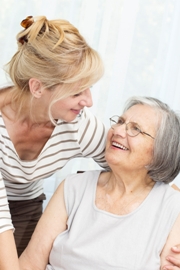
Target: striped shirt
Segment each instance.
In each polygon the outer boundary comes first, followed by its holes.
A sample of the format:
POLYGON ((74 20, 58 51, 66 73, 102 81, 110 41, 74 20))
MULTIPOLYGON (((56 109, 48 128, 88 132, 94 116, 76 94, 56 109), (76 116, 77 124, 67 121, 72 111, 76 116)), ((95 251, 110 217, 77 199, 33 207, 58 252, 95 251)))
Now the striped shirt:
POLYGON ((51 136, 43 148, 37 159, 30 161, 20 159, 8 134, 1 113, 0 116, 0 233, 7 229, 12 228, 10 214, 8 210, 7 196, 9 200, 29 200, 37 197, 43 193, 43 179, 48 177, 65 166, 65 165, 71 158, 84 157, 93 158, 101 167, 106 168, 108 167, 104 157, 104 153, 106 137, 106 130, 103 124, 86 108, 85 108, 82 114, 73 121, 68 123, 60 120, 57 122, 57 126, 55 127, 51 136))

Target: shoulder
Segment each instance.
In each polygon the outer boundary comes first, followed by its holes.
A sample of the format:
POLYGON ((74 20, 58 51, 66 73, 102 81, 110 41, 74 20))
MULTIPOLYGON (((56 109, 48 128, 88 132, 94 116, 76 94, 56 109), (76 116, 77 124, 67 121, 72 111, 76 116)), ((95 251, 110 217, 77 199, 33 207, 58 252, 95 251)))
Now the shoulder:
POLYGON ((98 142, 100 138, 100 140, 104 140, 106 137, 107 129, 101 120, 99 119, 94 115, 92 113, 88 108, 84 108, 84 109, 79 119, 78 125, 79 123, 79 129, 78 131, 79 137, 85 137, 83 136, 89 137, 94 139, 97 138, 98 142))
POLYGON ((167 216, 171 217, 171 219, 172 221, 174 217, 175 219, 180 212, 180 192, 179 192, 175 190, 168 184, 166 184, 162 182, 157 182, 153 189, 152 193, 151 194, 152 204, 153 204, 155 208, 159 209, 160 212, 165 214, 167 216))
POLYGON ((166 201, 175 201, 180 202, 180 192, 171 187, 169 184, 162 183, 162 182, 160 183, 156 183, 156 186, 157 192, 160 192, 160 190, 163 197, 163 200, 166 201))
POLYGON ((79 186, 81 186, 80 192, 82 192, 82 189, 87 187, 88 183, 92 184, 91 183, 95 182, 97 183, 98 178, 101 172, 101 170, 91 170, 93 171, 88 171, 77 173, 71 174, 66 177, 64 184, 64 188, 71 188, 73 190, 79 191, 79 186))
POLYGON ((88 193, 88 195, 91 194, 91 190, 93 192, 97 185, 97 183, 101 170, 92 170, 94 171, 89 171, 81 173, 72 174, 68 176, 67 176, 64 182, 64 196, 66 207, 68 214, 69 215, 73 208, 77 208, 77 207, 80 203, 83 197, 88 193))
POLYGON ((166 190, 164 198, 164 204, 167 210, 171 213, 170 215, 175 217, 176 218, 180 213, 180 192, 172 188, 169 184, 165 184, 166 190))

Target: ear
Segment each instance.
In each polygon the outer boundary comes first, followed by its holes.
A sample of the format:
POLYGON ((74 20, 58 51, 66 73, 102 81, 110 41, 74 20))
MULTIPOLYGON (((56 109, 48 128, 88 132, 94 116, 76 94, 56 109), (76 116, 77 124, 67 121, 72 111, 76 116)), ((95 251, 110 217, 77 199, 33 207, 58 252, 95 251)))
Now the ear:
POLYGON ((41 81, 35 78, 31 78, 29 81, 29 88, 32 95, 36 98, 40 98, 42 95, 43 91, 43 87, 41 81))

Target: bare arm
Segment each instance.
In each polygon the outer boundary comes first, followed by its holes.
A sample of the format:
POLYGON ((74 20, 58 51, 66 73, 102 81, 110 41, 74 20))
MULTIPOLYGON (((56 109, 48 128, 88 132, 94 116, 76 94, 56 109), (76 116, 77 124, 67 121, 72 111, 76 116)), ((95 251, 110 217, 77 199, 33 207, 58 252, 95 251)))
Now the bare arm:
POLYGON ((1 233, 0 236, 0 269, 3 270, 20 270, 19 265, 17 252, 14 239, 13 232, 12 230, 8 230, 6 231, 1 233))
POLYGON ((59 186, 52 197, 45 210, 41 218, 38 223, 30 241, 27 247, 19 259, 20 263, 21 270, 44 270, 48 262, 49 255, 54 241, 57 236, 62 232, 66 230, 67 216, 64 200, 64 180, 59 186))
POLYGON ((162 265, 161 269, 163 270, 167 269, 172 270, 176 270, 180 269, 180 252, 176 251, 176 252, 177 253, 173 252, 173 248, 170 247, 178 246, 178 243, 180 243, 180 215, 179 215, 170 233, 166 243, 163 250, 161 254, 161 265, 162 265))

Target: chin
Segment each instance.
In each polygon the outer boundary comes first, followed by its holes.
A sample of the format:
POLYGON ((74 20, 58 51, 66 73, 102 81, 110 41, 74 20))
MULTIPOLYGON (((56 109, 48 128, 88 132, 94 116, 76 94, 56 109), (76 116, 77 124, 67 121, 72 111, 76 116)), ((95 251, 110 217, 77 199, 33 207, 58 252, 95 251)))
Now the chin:
POLYGON ((75 120, 77 117, 78 116, 71 117, 73 116, 69 117, 65 117, 63 120, 67 122, 71 122, 75 120))

